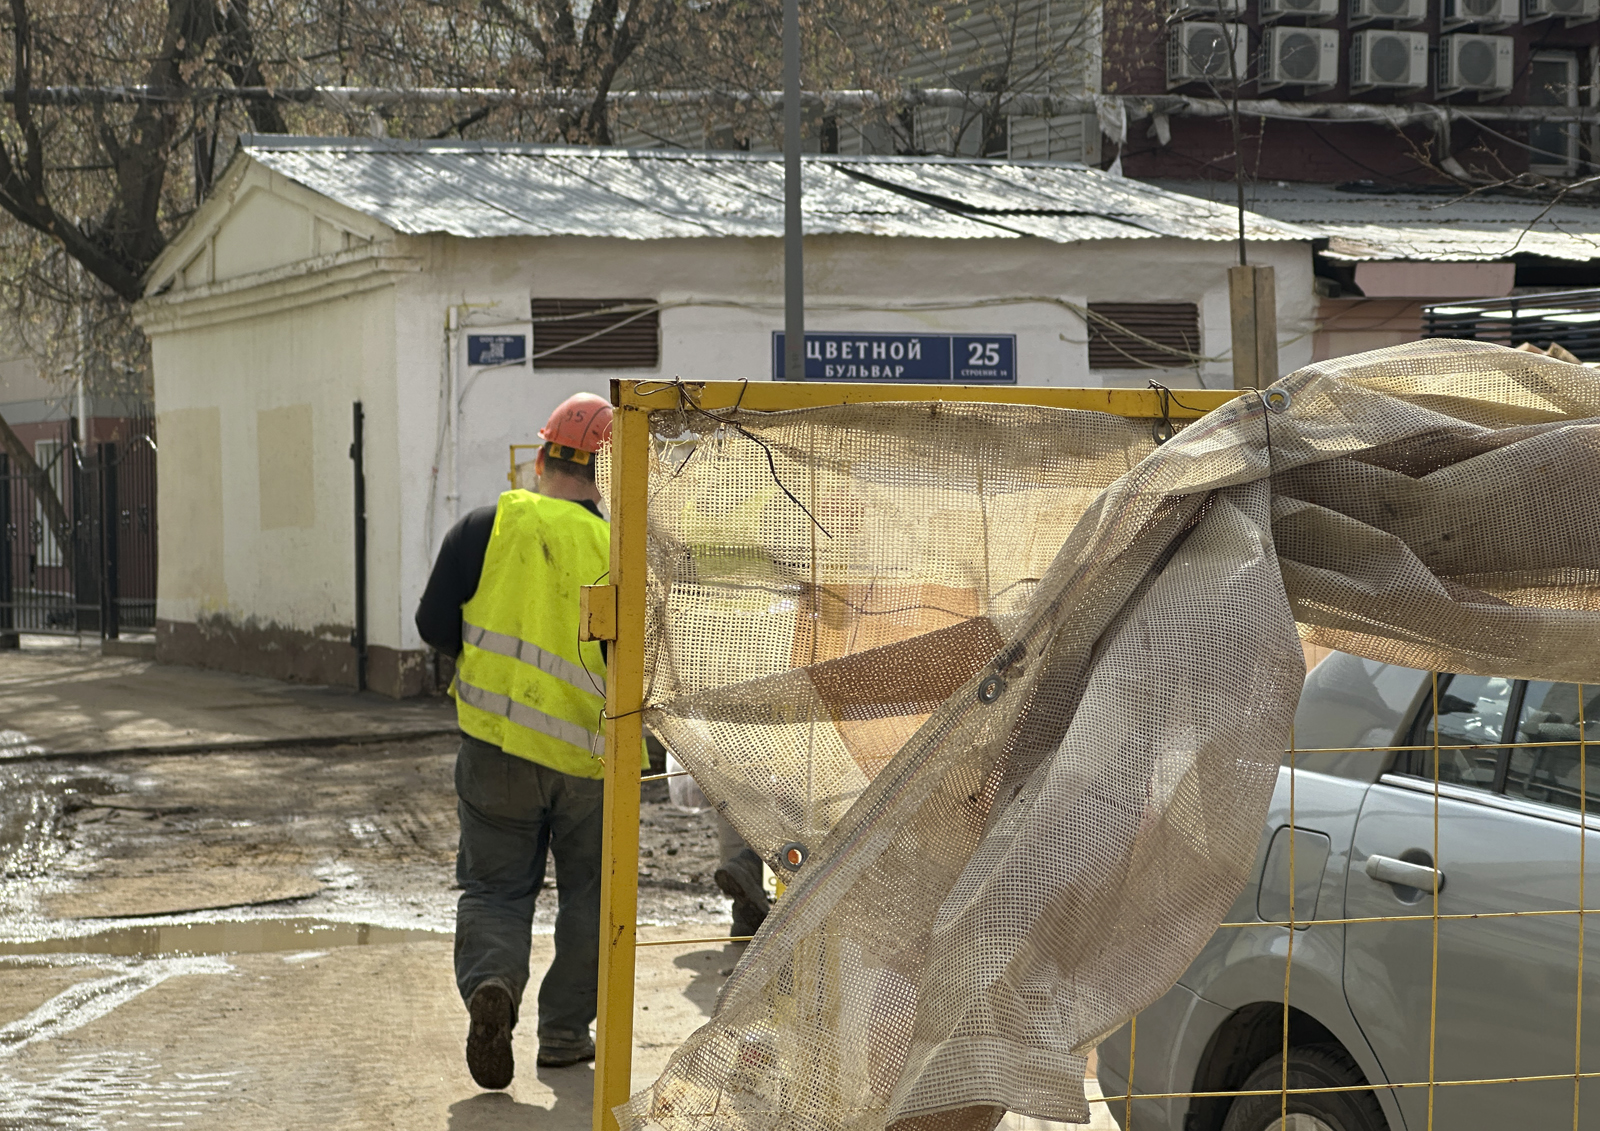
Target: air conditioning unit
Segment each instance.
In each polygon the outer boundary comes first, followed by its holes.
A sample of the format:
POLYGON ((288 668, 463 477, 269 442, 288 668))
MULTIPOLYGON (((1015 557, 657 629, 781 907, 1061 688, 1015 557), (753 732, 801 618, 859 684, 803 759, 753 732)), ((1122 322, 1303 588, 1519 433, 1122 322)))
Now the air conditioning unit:
POLYGON ((1339 0, 1261 0, 1260 6, 1262 23, 1270 23, 1287 18, 1301 18, 1316 22, 1324 22, 1336 19, 1339 14, 1339 0))
POLYGON ((1368 30, 1353 34, 1351 45, 1351 92, 1375 89, 1418 89, 1426 87, 1428 83, 1429 43, 1427 33, 1387 30, 1368 30))
POLYGON ((1225 18, 1244 17, 1247 0, 1170 0, 1169 7, 1172 14, 1178 17, 1198 16, 1202 17, 1225 18))
POLYGON ((1442 0, 1442 11, 1441 26, 1445 29, 1474 25, 1484 29, 1489 29, 1512 26, 1519 22, 1521 16, 1520 5, 1521 0, 1442 0))
POLYGON ((1441 37, 1439 46, 1437 92, 1441 96, 1464 91, 1477 91, 1481 99, 1503 96, 1511 91, 1513 76, 1513 37, 1455 34, 1441 37))
POLYGON ((1172 88, 1192 83, 1205 83, 1221 87, 1230 85, 1235 76, 1242 83, 1248 76, 1248 30, 1242 25, 1199 22, 1174 24, 1169 28, 1168 51, 1168 86, 1172 88), (1230 48, 1233 60, 1230 66, 1230 48))
POLYGON ((1351 0, 1349 23, 1353 27, 1372 22, 1382 22, 1393 25, 1413 25, 1425 22, 1428 16, 1428 0, 1351 0))
POLYGON ((1600 19, 1600 0, 1527 0, 1526 19, 1530 23, 1549 18, 1564 18, 1568 27, 1600 19))
POLYGON ((1259 89, 1266 90, 1286 85, 1299 85, 1307 87, 1332 87, 1338 82, 1339 35, 1336 30, 1278 26, 1264 32, 1258 82, 1259 89))

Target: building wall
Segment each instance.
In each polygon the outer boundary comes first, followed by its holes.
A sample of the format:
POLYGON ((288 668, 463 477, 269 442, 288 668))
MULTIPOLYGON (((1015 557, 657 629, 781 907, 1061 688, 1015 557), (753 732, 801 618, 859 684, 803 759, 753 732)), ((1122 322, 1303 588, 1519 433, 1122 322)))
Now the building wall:
MULTIPOLYGON (((537 443, 537 430, 557 403, 580 389, 607 395, 610 379, 771 380, 773 332, 783 327, 781 241, 716 239, 652 241, 582 238, 460 240, 443 236, 402 240, 400 246, 425 265, 399 285, 396 308, 399 466, 395 495, 401 508, 394 547, 402 650, 421 647, 409 617, 443 533, 458 516, 493 501, 508 486, 509 445, 537 443), (461 367, 462 427, 458 445, 440 416, 447 386, 448 320, 452 306, 468 326, 507 326, 526 318, 532 298, 646 298, 661 302, 661 365, 649 370, 500 369, 475 374, 461 367), (460 492, 449 486, 458 466, 460 492)), ((1233 244, 1155 239, 1061 245, 1035 240, 917 240, 848 236, 807 238, 808 329, 849 331, 990 332, 1016 334, 1021 384, 1144 387, 1151 378, 1176 388, 1197 386, 1194 370, 1090 370, 1083 320, 1048 295, 1082 306, 1090 302, 1193 301, 1200 307, 1204 353, 1225 355, 1230 342, 1226 273, 1235 256, 1233 244)), ((1252 261, 1277 267, 1282 370, 1289 371, 1311 360, 1312 283, 1309 245, 1269 244, 1251 247, 1252 261)), ((1232 365, 1224 358, 1201 367, 1206 386, 1227 387, 1232 365)))
MULTIPOLYGON (((884 44, 862 40, 854 45, 871 67, 888 51, 903 52, 904 67, 895 78, 908 88, 953 89, 973 92, 971 107, 919 107, 907 113, 808 110, 802 130, 802 151, 859 155, 932 154, 1036 160, 1099 161, 1100 135, 1093 113, 1046 117, 1008 113, 1002 105, 1003 126, 986 120, 986 104, 996 91, 1006 95, 1079 95, 1099 90, 1100 6, 1090 0, 1019 0, 999 5, 945 4, 940 18, 944 48, 923 44, 918 29, 909 29, 901 44, 884 44)), ((667 144, 698 148, 772 152, 782 143, 772 117, 749 115, 719 121, 716 111, 693 107, 653 108, 624 103, 613 110, 617 144, 648 149, 667 144)))
MULTIPOLYGON (((492 502, 508 486, 509 444, 536 444, 538 428, 561 400, 580 389, 606 395, 611 378, 771 379, 772 333, 783 325, 780 240, 479 239, 398 235, 344 214, 302 188, 258 172, 225 184, 170 256, 180 288, 147 302, 140 316, 152 341, 161 442, 158 649, 164 659, 332 684, 355 682, 351 403, 360 398, 367 414, 369 683, 392 694, 419 694, 432 686, 431 663, 411 619, 443 534, 462 513, 492 502), (662 303, 660 364, 651 370, 470 368, 464 364, 464 334, 475 327, 528 328, 530 298, 646 298, 662 303)), ((1063 245, 1033 239, 925 240, 848 236, 807 239, 808 326, 815 330, 1015 333, 1021 383, 1048 385, 1228 385, 1225 358, 1191 370, 1089 370, 1084 322, 1064 303, 1190 301, 1200 308, 1204 353, 1222 356, 1229 346, 1226 270, 1235 254, 1231 243, 1149 239, 1063 245)), ((1277 266, 1284 371, 1310 360, 1312 277, 1308 244, 1271 244, 1252 248, 1252 260, 1277 266)))
POLYGON ((13 425, 61 418, 63 406, 70 401, 70 388, 50 383, 39 373, 37 361, 18 348, 0 350, 5 356, 0 356, 0 413, 13 425))
POLYGON ((1416 341, 1421 336, 1423 307, 1427 300, 1406 298, 1350 298, 1330 299, 1319 299, 1317 330, 1313 338, 1311 360, 1319 361, 1416 341))
MULTIPOLYGON (((1368 180, 1403 183, 1451 183, 1438 166, 1447 157, 1488 180, 1500 180, 1529 169, 1528 126, 1491 122, 1481 128, 1465 121, 1452 124, 1445 147, 1436 132, 1424 126, 1398 130, 1379 124, 1266 120, 1246 117, 1237 146, 1225 119, 1173 118, 1166 141, 1144 121, 1136 123, 1122 152, 1123 169, 1129 176, 1233 179, 1236 151, 1242 155, 1244 176, 1251 180, 1323 181, 1368 180)), ((1425 32, 1429 37, 1428 85, 1420 89, 1351 90, 1350 65, 1353 32, 1384 29, 1383 22, 1350 27, 1348 0, 1343 0, 1338 18, 1312 26, 1333 29, 1339 38, 1337 80, 1328 87, 1281 86, 1263 88, 1257 80, 1265 27, 1258 4, 1249 4, 1244 15, 1229 21, 1247 37, 1249 63, 1239 96, 1300 103, 1455 104, 1466 110, 1482 103, 1475 92, 1439 96, 1435 85, 1441 36, 1452 33, 1501 35, 1513 39, 1512 89, 1505 95, 1484 97, 1492 106, 1549 103, 1552 92, 1533 89, 1529 64, 1535 53, 1562 52, 1576 63, 1577 105, 1600 105, 1593 75, 1599 59, 1596 22, 1568 28, 1561 19, 1520 21, 1503 28, 1441 27, 1441 4, 1432 3, 1426 22, 1399 30, 1425 32)), ((1138 4, 1109 7, 1103 39, 1103 91, 1125 96, 1168 92, 1168 45, 1179 24, 1166 22, 1164 9, 1138 4)), ((1594 168, 1596 132, 1581 132, 1581 159, 1594 168)), ((1205 83, 1192 83, 1175 89, 1199 97, 1216 97, 1219 92, 1205 83)), ((1117 146, 1107 143, 1102 159, 1113 160, 1117 146)), ((1194 20, 1214 21, 1215 15, 1195 14, 1194 20)), ((1306 22, 1290 17, 1284 25, 1306 22)))
POLYGON ((391 694, 417 693, 428 684, 424 652, 401 653, 394 559, 398 447, 394 389, 396 337, 392 280, 415 266, 394 257, 392 232, 246 160, 231 166, 204 207, 151 271, 162 291, 145 300, 136 313, 151 341, 159 436, 159 577, 157 597, 157 647, 162 660, 349 687, 357 682, 352 438, 354 401, 365 406, 369 552, 368 609, 368 685, 391 694))
MULTIPOLYGON (((160 564, 157 604, 158 651, 163 659, 320 683, 355 685, 355 571, 352 461, 352 401, 363 400, 368 418, 369 527, 379 548, 394 511, 393 496, 382 487, 393 479, 395 460, 392 385, 394 342, 391 294, 378 290, 347 298, 152 336, 160 442, 159 470, 160 564)), ((385 553, 374 548, 371 608, 393 603, 393 585, 383 585, 385 553)), ((392 616, 370 621, 370 643, 392 650, 397 643, 392 616)))

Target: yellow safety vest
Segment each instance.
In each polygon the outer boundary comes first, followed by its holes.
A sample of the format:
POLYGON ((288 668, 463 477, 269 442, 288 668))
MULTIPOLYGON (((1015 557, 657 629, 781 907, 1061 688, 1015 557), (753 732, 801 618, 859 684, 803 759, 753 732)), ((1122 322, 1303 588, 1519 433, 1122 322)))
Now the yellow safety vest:
POLYGON ((609 565, 609 525, 577 502, 546 497, 522 489, 501 494, 478 588, 462 609, 463 647, 453 688, 461 731, 512 754, 578 777, 598 779, 605 775, 599 738, 604 701, 605 665, 599 643, 578 641, 579 587, 599 582, 609 565))

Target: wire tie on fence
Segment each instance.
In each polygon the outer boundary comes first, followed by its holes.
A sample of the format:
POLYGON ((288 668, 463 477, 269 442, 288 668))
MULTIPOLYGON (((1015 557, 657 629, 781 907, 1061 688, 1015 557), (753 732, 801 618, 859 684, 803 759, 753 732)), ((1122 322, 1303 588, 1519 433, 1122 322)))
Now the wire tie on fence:
POLYGON ((1150 388, 1157 391, 1160 405, 1161 419, 1152 426, 1152 436, 1158 446, 1164 444, 1176 434, 1176 429, 1170 417, 1170 389, 1152 380, 1148 383, 1150 388))

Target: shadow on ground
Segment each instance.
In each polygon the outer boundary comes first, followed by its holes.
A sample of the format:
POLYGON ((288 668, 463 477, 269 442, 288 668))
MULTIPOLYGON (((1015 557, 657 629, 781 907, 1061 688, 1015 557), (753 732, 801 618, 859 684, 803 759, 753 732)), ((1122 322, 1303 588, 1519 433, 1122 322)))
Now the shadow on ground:
POLYGON ((536 1105, 519 1102, 504 1092, 484 1092, 450 1105, 447 1131, 524 1131, 535 1127, 569 1129, 587 1128, 591 1124, 593 1100, 594 1075, 591 1065, 581 1065, 565 1068, 538 1068, 536 1077, 552 1094, 554 1103, 547 1109, 536 1105))
POLYGON ((731 943, 712 949, 697 950, 679 955, 674 961, 673 965, 692 974, 692 981, 682 989, 683 996, 699 1008, 703 1015, 709 1018, 714 1012, 720 989, 743 953, 743 947, 731 943))

